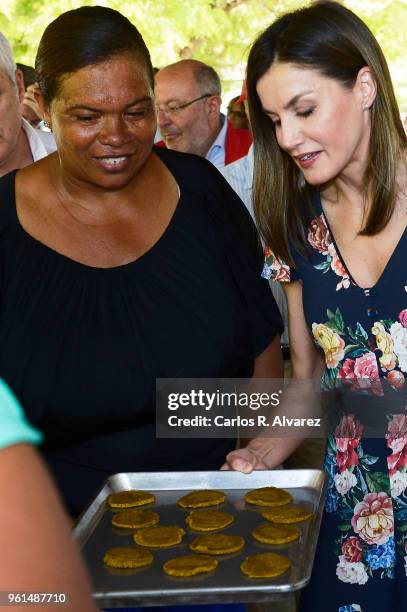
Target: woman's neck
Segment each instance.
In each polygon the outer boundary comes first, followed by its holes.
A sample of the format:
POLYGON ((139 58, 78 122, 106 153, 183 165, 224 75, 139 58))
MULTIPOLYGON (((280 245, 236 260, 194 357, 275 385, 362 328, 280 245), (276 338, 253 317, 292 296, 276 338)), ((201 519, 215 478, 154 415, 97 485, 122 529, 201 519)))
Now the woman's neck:
POLYGON ((145 194, 149 192, 151 174, 154 163, 153 156, 149 157, 136 175, 124 186, 116 190, 109 190, 74 177, 64 171, 57 156, 51 162, 55 167, 50 175, 54 177, 54 188, 58 199, 69 213, 78 221, 86 225, 103 225, 119 219, 126 216, 130 207, 133 212, 137 208, 142 208, 145 201, 145 194))
POLYGON ((350 164, 347 168, 331 181, 321 186, 320 191, 321 198, 329 205, 340 205, 344 207, 358 208, 365 213, 369 210, 370 202, 366 188, 365 172, 366 174, 366 164, 356 160, 350 164))

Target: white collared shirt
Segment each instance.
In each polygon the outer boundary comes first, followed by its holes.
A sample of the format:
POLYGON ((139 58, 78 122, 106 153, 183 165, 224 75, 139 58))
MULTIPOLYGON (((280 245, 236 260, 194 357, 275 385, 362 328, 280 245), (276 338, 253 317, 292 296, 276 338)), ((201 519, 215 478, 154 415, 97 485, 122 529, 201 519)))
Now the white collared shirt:
POLYGON ((244 203, 253 218, 254 216, 252 201, 253 173, 254 162, 253 151, 253 143, 249 149, 247 155, 226 166, 220 170, 221 172, 233 189, 244 203))
POLYGON ((43 131, 32 127, 28 121, 24 118, 22 118, 22 126, 26 134, 31 152, 32 157, 34 162, 39 160, 54 152, 57 148, 52 133, 43 131))
MULTIPOLYGON (((253 177, 254 158, 253 151, 253 143, 250 147, 247 155, 224 167, 220 171, 233 189, 243 202, 250 213, 254 221, 256 222, 254 215, 252 199, 253 177)), ((283 318, 285 329, 280 342, 284 345, 288 345, 289 341, 288 336, 288 316, 286 298, 279 282, 274 281, 270 281, 270 286, 273 294, 283 318)))
POLYGON ((227 123, 225 115, 221 113, 220 118, 222 125, 221 129, 218 134, 215 140, 212 144, 206 156, 206 159, 219 169, 225 167, 225 149, 227 129, 227 123))

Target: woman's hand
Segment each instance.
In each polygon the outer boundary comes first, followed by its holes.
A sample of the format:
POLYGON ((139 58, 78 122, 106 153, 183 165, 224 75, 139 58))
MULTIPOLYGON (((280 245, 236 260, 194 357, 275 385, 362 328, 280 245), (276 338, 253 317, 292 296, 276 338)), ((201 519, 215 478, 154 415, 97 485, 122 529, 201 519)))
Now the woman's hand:
MULTIPOLYGON (((302 285, 300 281, 282 284, 287 299, 289 318, 289 332, 294 384, 284 389, 284 397, 279 406, 280 413, 291 417, 303 417, 314 416, 319 403, 319 398, 315 393, 314 386, 312 380, 320 378, 324 368, 324 360, 316 349, 305 319, 303 308, 302 285), (303 381, 303 386, 296 386, 294 381, 303 381)), ((288 458, 307 436, 306 428, 302 433, 298 430, 298 436, 281 438, 271 437, 258 437, 247 441, 247 445, 228 454, 221 470, 234 470, 250 474, 253 470, 276 469, 288 458)), ((258 359, 257 372, 255 367, 255 376, 262 378, 273 377, 282 377, 281 359, 278 355, 280 350, 277 337, 258 359), (277 369, 270 374, 272 363, 277 364, 277 369)))
POLYGON ((230 452, 226 457, 226 462, 222 465, 221 470, 235 470, 245 473, 249 473, 255 470, 267 470, 274 469, 281 465, 294 451, 299 446, 304 439, 300 437, 292 438, 256 438, 252 440, 245 447, 230 452))
POLYGON ((220 469, 223 470, 236 470, 245 473, 249 473, 256 469, 269 469, 260 457, 257 457, 256 453, 249 448, 246 447, 232 451, 226 456, 226 461, 220 469))

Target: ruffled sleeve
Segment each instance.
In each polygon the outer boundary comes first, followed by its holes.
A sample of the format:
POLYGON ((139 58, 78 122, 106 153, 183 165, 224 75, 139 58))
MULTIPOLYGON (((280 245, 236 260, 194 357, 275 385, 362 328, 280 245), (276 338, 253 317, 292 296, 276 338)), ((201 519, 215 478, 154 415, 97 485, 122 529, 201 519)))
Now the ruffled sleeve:
POLYGON ((283 282, 292 282, 299 279, 300 275, 296 269, 292 268, 275 256, 269 246, 266 246, 264 253, 264 264, 262 273, 262 277, 268 280, 283 282))

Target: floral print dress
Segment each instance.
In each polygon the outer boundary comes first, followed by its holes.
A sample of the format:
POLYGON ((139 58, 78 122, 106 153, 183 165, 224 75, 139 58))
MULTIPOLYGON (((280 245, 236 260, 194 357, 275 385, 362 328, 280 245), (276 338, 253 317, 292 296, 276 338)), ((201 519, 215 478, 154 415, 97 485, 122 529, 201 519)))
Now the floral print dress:
MULTIPOLYGON (((301 609, 305 612, 406 612, 407 608, 407 408, 404 400, 398 414, 387 416, 387 434, 381 439, 363 438, 363 424, 351 414, 343 416, 334 433, 328 438, 325 465, 329 480, 326 503, 311 583, 304 591, 301 598, 301 609)), ((315 201, 315 215, 308 227, 307 237, 310 247, 310 259, 292 251, 297 268, 292 269, 277 260, 270 249, 266 249, 263 277, 284 282, 302 279, 305 318, 316 345, 324 354, 326 365, 321 384, 328 388, 339 379, 350 380, 364 378, 378 381, 383 378, 405 398, 407 370, 407 229, 403 234, 378 282, 371 289, 362 289, 354 281, 341 256, 317 195, 315 201)))

